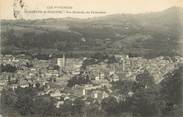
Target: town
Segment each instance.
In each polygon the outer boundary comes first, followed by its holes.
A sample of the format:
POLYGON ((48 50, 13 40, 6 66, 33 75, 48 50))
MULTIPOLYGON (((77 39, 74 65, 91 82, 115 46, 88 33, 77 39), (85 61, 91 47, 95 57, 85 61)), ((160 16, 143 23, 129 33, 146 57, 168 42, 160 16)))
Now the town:
POLYGON ((15 91, 19 88, 23 89, 26 88, 32 88, 39 89, 35 96, 49 96, 55 100, 55 107, 58 108, 65 103, 66 100, 74 100, 81 97, 86 104, 90 105, 91 102, 87 99, 97 100, 100 104, 103 99, 112 96, 116 98, 116 100, 126 100, 126 98, 131 96, 135 93, 130 89, 125 95, 116 93, 113 89, 113 84, 122 81, 138 81, 137 76, 142 73, 146 71, 153 76, 154 83, 156 84, 160 83, 162 79, 167 73, 172 71, 176 69, 179 64, 183 63, 183 58, 177 56, 175 57, 164 57, 162 56, 150 59, 146 59, 141 57, 130 57, 127 55, 110 55, 105 58, 99 54, 98 56, 89 58, 88 57, 72 58, 68 58, 65 54, 60 58, 55 58, 51 57, 46 60, 42 60, 35 58, 31 58, 23 54, 14 56, 12 55, 1 55, 1 64, 0 87, 1 92, 3 89, 15 91))

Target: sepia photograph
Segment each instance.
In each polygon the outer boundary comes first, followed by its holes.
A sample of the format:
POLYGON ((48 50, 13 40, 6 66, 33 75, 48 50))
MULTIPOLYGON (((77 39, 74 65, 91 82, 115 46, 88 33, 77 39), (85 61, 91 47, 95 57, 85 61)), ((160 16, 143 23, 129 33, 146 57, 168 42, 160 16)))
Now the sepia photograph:
POLYGON ((0 117, 183 117, 183 0, 0 0, 0 117))

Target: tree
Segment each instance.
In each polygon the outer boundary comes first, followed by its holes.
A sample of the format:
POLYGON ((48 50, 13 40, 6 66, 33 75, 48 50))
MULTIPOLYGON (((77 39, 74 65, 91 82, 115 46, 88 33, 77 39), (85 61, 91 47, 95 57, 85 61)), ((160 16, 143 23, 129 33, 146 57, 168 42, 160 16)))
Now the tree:
POLYGON ((88 98, 87 101, 91 103, 90 104, 85 106, 86 116, 89 117, 98 117, 99 116, 100 117, 102 114, 100 110, 99 111, 100 107, 100 102, 99 101, 92 98, 88 98))
POLYGON ((64 117, 70 117, 73 113, 73 111, 72 100, 66 99, 68 100, 65 100, 63 105, 61 105, 61 107, 59 109, 59 115, 63 116, 64 117))
POLYGON ((9 72, 13 73, 16 72, 17 69, 18 68, 9 64, 4 65, 2 64, 1 63, 0 70, 1 68, 0 72, 9 72))
POLYGON ((12 91, 14 90, 8 89, 3 89, 1 92, 1 100, 0 104, 2 105, 2 109, 9 108, 10 107, 14 107, 15 104, 17 100, 17 95, 12 91))
POLYGON ((103 110, 108 114, 111 115, 116 114, 116 113, 118 110, 117 106, 118 108, 118 103, 115 97, 106 97, 108 98, 104 98, 101 103, 102 109, 103 110))
POLYGON ((54 104, 55 102, 50 96, 46 95, 42 96, 39 96, 34 98, 33 105, 33 111, 36 115, 40 115, 44 117, 50 115, 55 115, 56 111, 56 108, 54 104))
POLYGON ((37 92, 34 88, 30 87, 24 88, 18 87, 15 91, 17 99, 16 104, 15 102, 15 107, 18 112, 23 115, 30 115, 34 113, 33 110, 33 100, 35 95, 36 97, 36 92, 37 92))
POLYGON ((84 114, 85 102, 80 98, 76 98, 73 103, 73 113, 77 115, 81 115, 80 116, 84 114))
MULTIPOLYGON (((164 78, 160 83, 160 90, 162 99, 166 101, 166 108, 164 109, 164 113, 166 114, 170 114, 168 113, 175 111, 176 107, 178 108, 180 107, 181 109, 183 104, 182 100, 182 96, 183 82, 183 65, 180 65, 178 68, 171 72, 167 73, 164 77, 164 78)), ((183 111, 182 112, 183 114, 183 111)))
POLYGON ((161 100, 159 91, 158 87, 153 87, 145 89, 140 89, 136 91, 136 92, 132 97, 127 100, 129 104, 131 109, 130 109, 135 115, 139 115, 145 117, 157 116, 161 114, 161 111, 163 107, 162 108, 163 101, 161 100))
POLYGON ((78 74, 80 75, 76 75, 69 80, 67 85, 68 87, 72 87, 77 84, 77 85, 81 85, 86 84, 90 82, 89 76, 87 74, 86 76, 82 74, 78 74))
POLYGON ((133 89, 137 86, 135 85, 136 83, 134 81, 124 80, 116 82, 115 81, 112 85, 112 89, 113 88, 115 93, 120 94, 127 96, 129 92, 129 91, 133 91, 136 89, 133 89))

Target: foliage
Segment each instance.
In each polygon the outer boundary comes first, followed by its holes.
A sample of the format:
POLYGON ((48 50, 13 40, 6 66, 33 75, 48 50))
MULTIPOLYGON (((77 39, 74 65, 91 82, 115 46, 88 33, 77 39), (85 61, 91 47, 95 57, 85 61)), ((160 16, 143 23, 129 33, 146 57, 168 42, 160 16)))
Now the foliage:
POLYGON ((73 87, 75 85, 79 85, 88 84, 90 81, 89 77, 87 74, 86 76, 82 74, 78 74, 80 75, 77 75, 71 78, 68 82, 67 86, 69 87, 73 87))
MULTIPOLYGON (((173 71, 168 73, 164 76, 164 80, 162 80, 160 84, 161 90, 160 88, 161 93, 161 97, 166 101, 166 106, 164 110, 164 113, 167 114, 173 113, 181 109, 178 108, 182 108, 183 103, 182 102, 182 97, 183 81, 183 65, 180 65, 178 68, 173 71)), ((183 111, 178 112, 181 113, 183 113, 183 111)))
POLYGON ((106 97, 108 98, 104 98, 101 103, 102 109, 108 114, 113 115, 111 114, 116 114, 116 113, 118 110, 117 106, 118 108, 118 103, 115 97, 106 97))
POLYGON ((1 71, 0 72, 9 72, 13 73, 16 72, 17 69, 18 68, 9 64, 4 65, 2 64, 0 65, 0 69, 1 71))
POLYGON ((163 103, 163 99, 162 101, 160 97, 159 93, 160 95, 158 88, 154 87, 155 88, 141 89, 137 91, 136 92, 132 97, 127 100, 130 106, 130 108, 131 112, 132 112, 136 115, 140 115, 144 117, 159 116, 161 113, 161 109, 163 108, 161 104, 163 103))

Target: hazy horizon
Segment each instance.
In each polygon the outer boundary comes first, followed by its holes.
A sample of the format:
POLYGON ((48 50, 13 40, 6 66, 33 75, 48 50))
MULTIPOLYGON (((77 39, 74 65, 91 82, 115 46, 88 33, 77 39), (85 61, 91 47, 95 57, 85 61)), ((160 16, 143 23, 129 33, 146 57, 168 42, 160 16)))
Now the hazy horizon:
MULTIPOLYGON (((162 11, 171 7, 183 7, 183 1, 181 0, 130 0, 122 0, 118 1, 112 0, 94 0, 90 1, 86 0, 47 0, 45 3, 45 0, 23 0, 24 4, 23 14, 22 18, 25 19, 33 19, 31 20, 38 19, 61 18, 71 17, 74 18, 81 18, 81 19, 104 16, 108 15, 117 14, 133 14, 146 13, 162 11), (51 13, 45 14, 41 13, 24 13, 25 10, 50 10, 57 11, 62 10, 64 9, 56 8, 52 9, 48 9, 49 6, 63 7, 66 6, 72 7, 73 8, 69 10, 80 11, 88 11, 107 12, 104 14, 57 14, 51 13)), ((13 5, 15 0, 1 0, 0 7, 0 12, 1 10, 0 17, 1 19, 10 20, 15 19, 13 15, 13 10, 16 9, 21 9, 17 7, 13 7, 13 5)))
POLYGON ((75 17, 71 16, 59 17, 50 17, 42 18, 38 18, 26 19, 28 18, 18 19, 13 18, 11 19, 6 19, 0 18, 2 20, 28 20, 26 21, 31 20, 40 20, 44 19, 42 20, 53 19, 68 19, 66 18, 70 19, 68 18, 72 19, 76 19, 81 20, 97 18, 110 16, 117 15, 137 15, 144 14, 155 13, 162 12, 171 8, 174 8, 175 7, 183 9, 183 7, 182 7, 173 6, 159 11, 146 12, 138 13, 117 13, 104 15, 100 16, 86 17, 75 17))

